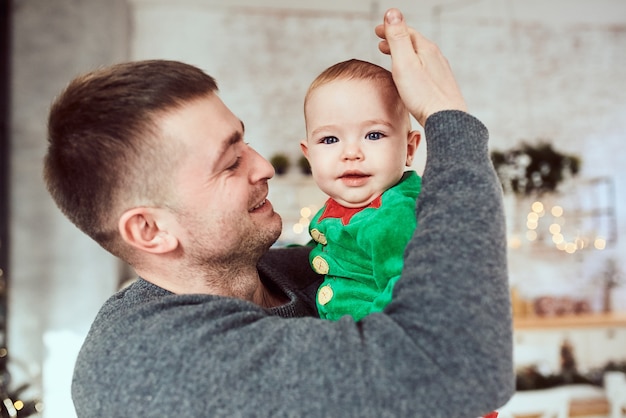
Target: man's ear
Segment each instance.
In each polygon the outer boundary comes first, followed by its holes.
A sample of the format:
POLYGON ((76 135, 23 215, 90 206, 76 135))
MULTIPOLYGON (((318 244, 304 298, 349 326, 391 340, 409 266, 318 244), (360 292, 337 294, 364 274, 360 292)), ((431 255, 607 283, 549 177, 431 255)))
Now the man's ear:
POLYGON ((304 156, 308 158, 308 146, 307 141, 306 139, 302 139, 300 143, 301 150, 304 156))
POLYGON ((165 253, 175 250, 179 243, 177 238, 168 227, 169 222, 167 222, 170 214, 166 214, 164 209, 140 207, 136 207, 128 210, 123 213, 119 220, 118 227, 123 240, 130 245, 140 250, 154 254, 165 253))
POLYGON ((418 147, 421 140, 421 133, 416 130, 412 130, 407 135, 407 150, 406 167, 411 166, 416 151, 418 147))

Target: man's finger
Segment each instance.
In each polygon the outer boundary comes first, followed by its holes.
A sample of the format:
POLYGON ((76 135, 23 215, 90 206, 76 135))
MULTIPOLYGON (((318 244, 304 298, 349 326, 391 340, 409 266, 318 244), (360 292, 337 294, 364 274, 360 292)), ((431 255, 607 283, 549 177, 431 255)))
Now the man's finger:
POLYGON ((381 40, 378 45, 379 49, 383 54, 390 55, 391 52, 388 44, 385 38, 385 28, 384 24, 380 24, 375 27, 375 33, 381 40))
POLYGON ((400 59, 408 55, 414 55, 416 52, 411 38, 411 34, 408 27, 407 27, 402 14, 398 9, 392 8, 387 11, 385 15, 384 26, 384 38, 388 44, 393 58, 400 59))
POLYGON ((384 24, 380 24, 375 27, 375 34, 380 38, 385 38, 385 29, 384 24))
POLYGON ((390 55, 391 52, 388 44, 386 40, 383 40, 379 42, 379 49, 383 54, 390 55))

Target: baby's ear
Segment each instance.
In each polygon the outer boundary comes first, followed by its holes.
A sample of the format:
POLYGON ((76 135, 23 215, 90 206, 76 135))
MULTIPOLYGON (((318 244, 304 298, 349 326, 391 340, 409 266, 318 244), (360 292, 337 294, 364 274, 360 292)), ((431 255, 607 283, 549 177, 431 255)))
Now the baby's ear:
POLYGON ((151 253, 166 253, 175 250, 178 246, 178 240, 168 226, 171 223, 164 209, 140 207, 136 207, 128 210, 121 215, 118 224, 118 229, 124 241, 128 244, 140 250, 151 253))
POLYGON ((412 130, 407 135, 407 153, 406 166, 411 166, 416 151, 418 147, 421 140, 421 133, 416 130, 412 130))
POLYGON ((306 139, 302 139, 300 143, 301 150, 304 156, 308 158, 308 144, 306 139))

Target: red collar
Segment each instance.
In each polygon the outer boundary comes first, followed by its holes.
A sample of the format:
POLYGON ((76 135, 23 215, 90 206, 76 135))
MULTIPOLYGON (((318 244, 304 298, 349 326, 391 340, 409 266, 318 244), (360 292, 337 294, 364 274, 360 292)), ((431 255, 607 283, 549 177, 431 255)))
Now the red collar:
POLYGON ((357 208, 348 208, 341 205, 331 198, 326 202, 326 206, 321 216, 319 217, 318 222, 319 222, 326 218, 340 218, 343 225, 347 225, 355 214, 367 208, 378 208, 381 206, 382 198, 381 200, 382 194, 366 206, 357 208))

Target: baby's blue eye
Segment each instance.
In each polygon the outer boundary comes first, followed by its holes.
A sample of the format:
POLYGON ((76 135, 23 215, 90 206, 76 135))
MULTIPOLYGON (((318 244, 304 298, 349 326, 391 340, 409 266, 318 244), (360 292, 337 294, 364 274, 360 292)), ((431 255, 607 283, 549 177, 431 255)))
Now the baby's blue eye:
POLYGON ((337 137, 333 136, 326 136, 328 137, 323 137, 320 142, 326 144, 331 144, 335 143, 339 141, 337 137))
POLYGON ((381 139, 384 135, 380 132, 371 132, 366 135, 366 139, 373 140, 377 140, 381 139))

